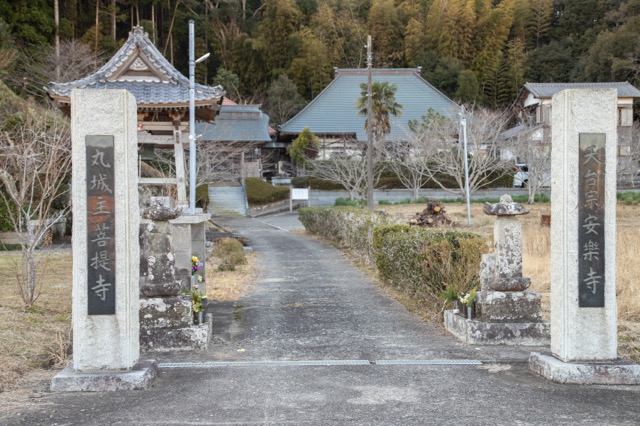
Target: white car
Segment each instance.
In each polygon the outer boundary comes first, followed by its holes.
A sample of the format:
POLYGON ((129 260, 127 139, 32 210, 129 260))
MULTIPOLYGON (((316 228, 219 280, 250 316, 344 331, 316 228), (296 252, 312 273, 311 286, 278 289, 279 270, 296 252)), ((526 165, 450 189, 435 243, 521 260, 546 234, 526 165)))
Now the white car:
POLYGON ((527 164, 516 164, 515 172, 514 176, 513 185, 514 187, 525 188, 528 183, 528 168, 527 164))

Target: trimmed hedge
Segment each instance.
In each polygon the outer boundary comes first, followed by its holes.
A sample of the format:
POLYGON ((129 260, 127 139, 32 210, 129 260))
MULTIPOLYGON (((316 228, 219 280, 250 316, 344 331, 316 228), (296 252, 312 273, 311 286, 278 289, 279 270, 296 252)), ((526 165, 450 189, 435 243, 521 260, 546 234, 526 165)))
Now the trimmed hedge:
POLYGON ((448 230, 436 230, 400 225, 392 225, 374 229, 373 246, 377 269, 382 279, 390 285, 423 297, 438 297, 449 285, 460 291, 465 292, 479 285, 479 273, 482 254, 487 252, 486 240, 480 235, 468 232, 448 230))
POLYGON ((10 219, 9 214, 9 206, 5 205, 2 198, 0 196, 0 232, 9 232, 14 231, 13 224, 10 219))
MULTIPOLYGON (((316 190, 344 190, 345 188, 341 184, 322 179, 314 178, 310 176, 292 178, 291 184, 295 188, 305 188, 309 187, 316 190)), ((378 180, 377 189, 405 189, 405 187, 397 176, 391 175, 387 172, 378 180)), ((507 173, 490 184, 485 185, 480 189, 501 188, 511 188, 513 185, 513 173, 507 173)), ((438 178, 446 188, 457 188, 457 181, 451 176, 439 176, 438 178)), ((422 187, 426 189, 442 189, 435 181, 428 179, 422 187)), ((496 175, 501 172, 492 172, 492 175, 496 175)))
POLYGON ((196 207, 203 208, 204 212, 208 209, 209 203, 208 184, 202 184, 204 185, 197 186, 195 195, 196 197, 195 202, 196 200, 196 207))
POLYGON ((300 220, 309 232, 320 236, 374 264, 381 278, 385 283, 402 291, 435 311, 438 307, 438 299, 445 288, 452 287, 462 293, 479 286, 479 273, 482 254, 489 251, 484 237, 470 232, 451 230, 434 230, 393 223, 390 218, 364 210, 344 207, 324 208, 300 208, 300 220))
POLYGON ((376 226, 391 224, 390 220, 386 216, 370 212, 366 210, 350 207, 335 207, 331 208, 313 207, 299 209, 299 219, 305 227, 308 232, 319 235, 369 262, 373 262, 373 231, 376 226))
POLYGON ((267 182, 266 182, 259 178, 246 178, 245 183, 246 181, 247 200, 250 205, 261 205, 288 199, 289 197, 289 187, 276 187, 267 182))

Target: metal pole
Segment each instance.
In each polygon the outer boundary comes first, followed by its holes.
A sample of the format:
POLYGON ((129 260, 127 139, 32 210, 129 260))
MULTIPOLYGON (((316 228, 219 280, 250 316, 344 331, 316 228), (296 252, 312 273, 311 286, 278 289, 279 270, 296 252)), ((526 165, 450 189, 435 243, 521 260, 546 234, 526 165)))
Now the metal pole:
POLYGON ((471 208, 470 203, 469 180, 468 152, 467 139, 466 117, 462 116, 461 122, 463 133, 464 156, 465 176, 465 192, 467 208, 467 216, 468 226, 471 226, 471 208))
POLYGON ((195 214, 196 173, 196 154, 195 131, 195 78, 194 74, 195 70, 195 58, 194 35, 194 21, 190 19, 189 24, 189 110, 189 172, 190 176, 189 187, 189 210, 191 214, 195 214))
POLYGON ((367 41, 367 124, 367 154, 366 158, 367 162, 367 208, 371 211, 374 207, 373 173, 373 134, 372 111, 372 46, 371 37, 369 34, 367 41))

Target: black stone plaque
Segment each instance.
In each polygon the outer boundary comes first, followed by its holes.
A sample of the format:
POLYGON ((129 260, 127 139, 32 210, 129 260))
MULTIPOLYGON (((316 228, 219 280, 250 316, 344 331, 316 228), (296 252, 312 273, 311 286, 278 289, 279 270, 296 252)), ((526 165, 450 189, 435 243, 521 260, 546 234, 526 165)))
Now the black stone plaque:
POLYGON ((579 308, 605 307, 604 293, 605 285, 605 197, 605 169, 606 163, 605 148, 606 134, 583 133, 579 134, 579 175, 578 179, 579 191, 578 255, 579 283, 579 308))
POLYGON ((115 209, 114 186, 115 179, 114 166, 114 136, 86 136, 86 168, 87 190, 87 258, 88 274, 87 278, 88 292, 88 315, 115 315, 115 297, 116 275, 115 248, 115 209))

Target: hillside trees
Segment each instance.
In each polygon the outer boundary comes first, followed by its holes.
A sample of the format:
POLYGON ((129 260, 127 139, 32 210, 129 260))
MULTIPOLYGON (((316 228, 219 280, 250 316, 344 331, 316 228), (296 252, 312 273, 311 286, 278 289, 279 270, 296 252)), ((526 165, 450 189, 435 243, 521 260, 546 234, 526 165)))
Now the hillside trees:
MULTIPOLYGON (((160 50, 183 73, 187 72, 187 20, 195 19, 197 52, 212 52, 210 59, 197 69, 199 82, 211 84, 221 67, 238 76, 236 99, 264 102, 269 86, 284 73, 298 86, 298 92, 308 100, 315 96, 332 77, 331 67, 345 68, 364 67, 366 36, 372 34, 375 67, 422 67, 424 77, 447 95, 460 101, 489 106, 505 105, 512 102, 523 81, 551 82, 626 79, 638 84, 635 65, 640 0, 324 0, 320 2, 312 0, 137 0, 58 0, 60 15, 59 33, 61 41, 81 42, 89 46, 96 66, 100 52, 110 56, 126 38, 133 25, 142 25, 160 50)), ((0 14, 20 55, 39 53, 53 44, 54 20, 50 0, 0 0, 0 14)), ((14 66, 14 91, 24 90, 22 77, 30 78, 30 70, 14 66)), ((23 92, 33 94, 39 90, 30 89, 23 92)))

